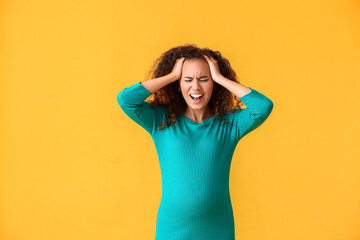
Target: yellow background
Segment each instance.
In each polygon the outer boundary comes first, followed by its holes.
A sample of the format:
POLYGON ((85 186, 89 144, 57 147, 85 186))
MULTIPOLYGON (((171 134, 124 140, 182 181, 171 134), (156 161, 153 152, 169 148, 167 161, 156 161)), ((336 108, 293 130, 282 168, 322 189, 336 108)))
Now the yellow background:
POLYGON ((189 43, 219 51, 230 61, 242 84, 252 87, 272 99, 274 104, 273 112, 263 125, 240 141, 235 152, 230 173, 230 190, 234 212, 236 240, 360 240, 360 130, 359 126, 360 54, 360 1, 322 1, 318 0, 290 1, 168 1, 92 1, 66 0, 62 1, 12 0, 1 4, 1 165, 1 240, 77 240, 154 239, 157 212, 161 197, 161 174, 155 148, 150 135, 122 112, 116 100, 117 93, 126 87, 144 80, 154 60, 171 47, 189 43))

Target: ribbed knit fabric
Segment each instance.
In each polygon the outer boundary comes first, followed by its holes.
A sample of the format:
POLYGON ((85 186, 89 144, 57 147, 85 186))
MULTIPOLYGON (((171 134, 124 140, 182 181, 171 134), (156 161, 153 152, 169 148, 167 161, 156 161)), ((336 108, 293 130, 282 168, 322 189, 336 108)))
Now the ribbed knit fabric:
POLYGON ((148 132, 153 139, 159 159, 162 182, 162 195, 157 215, 155 240, 235 240, 234 220, 229 188, 229 174, 233 154, 237 144, 241 138, 261 125, 269 116, 273 108, 273 102, 266 96, 250 87, 251 92, 240 98, 247 108, 235 110, 222 116, 231 124, 227 125, 220 121, 214 116, 199 123, 194 122, 183 114, 177 119, 177 126, 172 125, 161 130, 156 129, 165 119, 166 109, 160 106, 151 109, 150 103, 144 101, 152 94, 139 82, 131 86, 123 89, 117 96, 117 100, 124 113, 148 132))

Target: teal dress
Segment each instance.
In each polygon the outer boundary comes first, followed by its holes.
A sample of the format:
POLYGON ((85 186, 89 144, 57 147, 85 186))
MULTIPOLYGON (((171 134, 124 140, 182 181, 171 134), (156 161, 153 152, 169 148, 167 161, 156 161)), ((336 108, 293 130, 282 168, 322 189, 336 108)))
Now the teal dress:
POLYGON ((164 127, 161 131, 157 128, 165 119, 166 109, 160 106, 151 108, 150 103, 144 101, 152 94, 140 82, 123 89, 116 97, 119 105, 126 115, 143 128, 150 134, 155 145, 160 165, 162 186, 162 195, 157 214, 155 240, 235 240, 234 220, 229 188, 229 174, 233 154, 237 144, 241 138, 261 125, 269 116, 273 107, 272 101, 266 96, 250 87, 251 92, 240 98, 247 108, 236 110, 223 116, 230 124, 221 123, 215 116, 197 123, 182 114, 177 120, 177 126, 164 127))

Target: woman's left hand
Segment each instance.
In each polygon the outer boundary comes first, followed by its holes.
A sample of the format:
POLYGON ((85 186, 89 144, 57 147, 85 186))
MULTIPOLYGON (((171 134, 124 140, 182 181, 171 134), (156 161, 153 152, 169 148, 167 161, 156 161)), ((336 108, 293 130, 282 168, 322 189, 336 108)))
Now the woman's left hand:
POLYGON ((221 73, 220 72, 217 60, 215 59, 211 56, 209 57, 204 54, 203 55, 207 61, 209 65, 211 74, 212 75, 212 79, 216 82, 221 78, 223 77, 221 73))

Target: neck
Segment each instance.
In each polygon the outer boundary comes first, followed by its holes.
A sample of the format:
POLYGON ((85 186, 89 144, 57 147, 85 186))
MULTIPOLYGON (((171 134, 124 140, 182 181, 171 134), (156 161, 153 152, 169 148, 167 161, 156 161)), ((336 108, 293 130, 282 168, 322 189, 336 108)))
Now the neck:
POLYGON ((207 106, 203 109, 192 109, 188 107, 187 108, 184 114, 187 117, 197 122, 200 122, 209 118, 213 116, 210 109, 207 104, 207 106))

